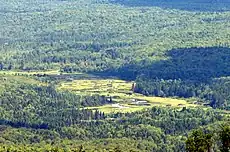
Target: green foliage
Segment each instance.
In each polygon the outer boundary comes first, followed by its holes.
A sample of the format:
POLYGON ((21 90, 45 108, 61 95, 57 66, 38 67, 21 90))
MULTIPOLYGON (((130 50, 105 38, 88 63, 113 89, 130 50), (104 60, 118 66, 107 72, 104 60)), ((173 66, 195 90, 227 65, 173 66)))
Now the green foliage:
MULTIPOLYGON (((223 0, 219 1, 209 1, 205 0, 201 1, 191 0, 187 1, 175 0, 171 2, 162 0, 153 1, 149 0, 142 1, 138 0, 130 1, 108 0, 62 1, 56 0, 51 2, 47 1, 42 2, 38 0, 33 1, 33 3, 22 0, 18 3, 14 0, 10 0, 1 5, 1 14, 0 22, 2 26, 0 33, 0 41, 1 45, 0 52, 3 54, 0 59, 0 70, 9 69, 35 70, 38 69, 59 69, 65 72, 94 72, 106 75, 116 75, 124 79, 129 79, 134 80, 141 75, 148 78, 149 81, 153 81, 157 78, 166 80, 170 79, 175 80, 182 79, 186 84, 185 89, 191 80, 198 81, 203 84, 198 85, 191 83, 195 88, 190 88, 184 93, 179 93, 173 92, 170 96, 189 97, 194 95, 199 98, 204 99, 214 107, 229 108, 229 95, 222 94, 220 90, 227 92, 229 87, 214 86, 213 94, 204 96, 193 94, 200 91, 200 85, 204 85, 209 87, 210 79, 229 76, 230 59, 229 48, 229 31, 227 27, 229 26, 229 12, 225 11, 229 9, 228 1, 223 0), (126 6, 140 6, 138 7, 122 7, 119 3, 126 6), (180 9, 161 9, 166 7, 180 9), (206 96, 212 96, 213 100, 206 96), (147 5, 152 7, 143 7, 147 5), (190 10, 190 12, 186 11, 181 10, 190 10)), ((145 92, 145 85, 139 88, 138 92, 145 92)), ((160 89, 157 93, 153 93, 157 96, 162 96, 160 89)), ((155 90, 148 88, 149 95, 155 90)), ((162 93, 166 96, 168 96, 167 93, 162 93)))
POLYGON ((17 75, 15 79, 9 80, 5 80, 3 83, 2 93, 0 95, 0 102, 1 106, 0 117, 0 124, 5 124, 10 125, 16 127, 27 127, 47 129, 51 126, 61 126, 74 124, 77 121, 81 120, 98 119, 104 119, 104 114, 100 112, 95 113, 91 110, 81 110, 81 107, 86 106, 96 106, 101 105, 107 103, 106 98, 98 95, 90 96, 84 96, 76 95, 72 93, 68 92, 59 92, 55 90, 52 86, 42 86, 32 85, 27 83, 23 83, 17 80, 17 75))
MULTIPOLYGON (((0 33, 0 42, 1 44, 0 51, 2 55, 0 59, 0 70, 9 69, 33 70, 40 69, 59 69, 63 72, 94 72, 105 75, 115 75, 125 79, 129 79, 134 80, 141 75, 151 81, 155 81, 156 78, 167 80, 183 80, 186 85, 182 87, 188 88, 191 83, 187 81, 199 81, 199 85, 191 84, 196 88, 190 88, 184 93, 180 93, 174 92, 169 95, 163 91, 163 95, 168 96, 190 97, 194 95, 206 102, 211 103, 214 108, 218 107, 229 109, 229 95, 217 90, 222 90, 228 93, 228 87, 213 86, 211 95, 206 95, 203 97, 194 93, 200 91, 200 85, 210 86, 211 81, 208 80, 225 76, 229 76, 230 67, 229 40, 229 19, 230 13, 223 10, 229 10, 228 1, 224 0, 218 1, 209 1, 205 0, 201 1, 191 0, 187 1, 175 0, 171 2, 162 0, 153 1, 149 0, 140 1, 140 0, 111 1, 107 0, 65 1, 56 0, 51 2, 46 0, 42 2, 38 0, 33 1, 33 3, 22 0, 18 3, 14 0, 9 0, 1 5, 1 14, 0 22, 2 26, 0 33), (138 7, 122 7, 119 3, 126 6, 140 6, 138 7), (161 9, 166 7, 180 9, 161 9), (143 7, 147 5, 152 7, 143 7), (190 10, 189 12, 181 10, 190 10)), ((139 92, 145 92, 145 85, 136 90, 139 92)), ((152 89, 148 88, 148 91, 151 96, 156 88, 152 89)), ((158 89, 158 93, 153 93, 157 96, 162 96, 162 92, 158 89)))
POLYGON ((230 91, 229 82, 230 82, 228 77, 210 80, 207 82, 198 82, 186 80, 184 80, 178 79, 180 80, 173 79, 165 80, 161 79, 161 80, 157 79, 151 80, 153 79, 147 79, 143 77, 139 77, 136 82, 138 82, 136 86, 135 91, 146 95, 152 95, 160 97, 171 97, 175 96, 179 97, 188 98, 195 97, 199 99, 194 103, 198 104, 202 104, 209 105, 214 108, 219 108, 228 109, 229 111, 230 105, 230 91))
POLYGON ((215 13, 197 13, 174 10, 164 10, 156 7, 144 8, 125 8, 121 6, 112 4, 106 1, 97 3, 93 0, 81 1, 62 1, 56 0, 51 2, 47 1, 42 2, 37 0, 32 2, 21 0, 19 4, 15 0, 10 0, 1 5, 1 16, 0 23, 2 24, 1 37, 1 51, 4 55, 1 60, 1 69, 7 69, 18 68, 26 70, 33 69, 43 69, 60 67, 65 71, 104 71, 118 68, 128 64, 136 64, 144 58, 151 62, 168 58, 163 54, 169 50, 179 48, 206 47, 219 46, 229 46, 228 33, 226 28, 229 24, 229 12, 215 13))
MULTIPOLYGON (((139 93, 163 97, 171 97, 196 98, 200 104, 210 105, 214 108, 229 110, 230 96, 229 92, 230 60, 230 49, 229 32, 230 21, 229 4, 227 0, 212 1, 204 0, 190 0, 186 1, 178 0, 131 0, 51 0, 36 0, 32 1, 24 0, 0 0, 0 70, 20 70, 24 71, 39 70, 59 70, 61 75, 51 76, 47 73, 42 75, 36 74, 37 80, 32 79, 33 75, 21 76, 0 75, 0 151, 151 151, 162 152, 185 151, 185 139, 188 132, 201 126, 205 127, 219 122, 228 120, 225 115, 229 111, 222 112, 212 109, 186 109, 154 107, 150 109, 129 113, 117 113, 105 114, 94 109, 88 110, 84 108, 99 106, 112 102, 107 100, 105 96, 95 95, 86 96, 74 94, 68 91, 61 91, 56 89, 54 84, 58 84, 60 79, 65 79, 63 73, 83 72, 106 76, 110 75, 137 82, 136 87, 132 88, 139 93)), ((212 135, 196 130, 187 141, 189 151, 205 151, 212 147, 212 135)), ((216 150, 229 151, 229 129, 227 125, 219 132, 221 144, 216 150)))
POLYGON ((221 142, 221 152, 229 152, 230 150, 230 126, 228 125, 223 125, 222 127, 221 125, 221 130, 219 131, 219 135, 221 142))
POLYGON ((212 142, 212 135, 210 134, 204 134, 201 130, 197 130, 193 132, 191 136, 187 139, 186 144, 186 150, 189 152, 203 152, 210 151, 211 147, 213 143, 212 142))
MULTIPOLYGON (((230 139, 229 132, 230 132, 229 123, 226 123, 222 125, 215 129, 211 129, 214 131, 208 132, 204 132, 204 131, 200 129, 198 130, 194 130, 190 136, 188 138, 186 142, 186 151, 191 152, 207 152, 205 151, 211 152, 215 146, 213 145, 215 144, 218 146, 220 151, 225 152, 229 152, 230 148, 230 144, 229 143, 230 139), (214 135, 216 132, 218 137, 216 138, 215 139, 214 135), (220 143, 222 144, 219 144, 220 143)), ((215 151, 218 149, 213 150, 215 151)))
POLYGON ((74 141, 64 140, 60 142, 57 144, 44 144, 46 143, 40 144, 36 144, 16 145, 14 144, 10 145, 4 144, 0 144, 0 152, 6 152, 9 148, 12 152, 13 150, 17 152, 19 151, 23 151, 27 152, 34 151, 40 152, 41 151, 56 151, 61 152, 65 151, 70 152, 77 152, 81 151, 92 152, 98 151, 99 152, 107 152, 105 151, 115 152, 116 150, 120 150, 123 152, 131 152, 129 151, 136 152, 147 152, 151 150, 157 151, 157 146, 153 143, 149 142, 145 140, 140 141, 140 140, 136 141, 131 139, 124 138, 122 139, 105 139, 101 140, 83 141, 74 141))
MULTIPOLYGON (((197 108, 193 109, 186 109, 155 107, 151 109, 130 113, 117 113, 105 114, 95 110, 90 110, 82 109, 82 102, 88 106, 92 102, 99 104, 103 103, 100 96, 89 96, 85 97, 73 94, 69 92, 61 92, 50 86, 38 86, 39 82, 32 84, 26 83, 31 81, 30 78, 26 78, 19 76, 12 76, 0 82, 2 83, 0 98, 1 108, 0 114, 1 118, 0 123, 1 129, 0 127, 1 135, 0 142, 7 146, 14 144, 18 145, 23 144, 32 144, 36 143, 41 147, 42 141, 49 144, 56 143, 65 139, 73 140, 81 140, 85 142, 89 140, 99 140, 104 141, 111 138, 114 139, 127 138, 128 140, 133 139, 134 141, 145 140, 147 141, 147 146, 141 142, 128 148, 131 149, 137 149, 149 151, 177 151, 178 149, 185 148, 183 141, 186 133, 193 129, 220 121, 224 121, 226 119, 222 112, 210 109, 205 109, 207 110, 197 108), (19 81, 23 78, 24 81, 19 81), (166 143, 168 146, 164 147, 166 143)), ((112 149, 117 150, 115 145, 112 149)), ((122 145, 120 142, 118 146, 122 145)), ((88 148, 92 150, 91 146, 88 148)), ((96 148, 101 149, 101 147, 96 148)))

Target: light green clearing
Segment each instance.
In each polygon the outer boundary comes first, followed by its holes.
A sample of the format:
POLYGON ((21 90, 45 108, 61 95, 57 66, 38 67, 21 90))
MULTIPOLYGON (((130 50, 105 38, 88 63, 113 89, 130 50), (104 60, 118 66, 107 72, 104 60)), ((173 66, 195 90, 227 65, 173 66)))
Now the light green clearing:
POLYGON ((115 106, 115 104, 108 105, 104 105, 99 107, 86 107, 89 109, 97 109, 101 111, 106 113, 117 112, 132 112, 145 109, 150 108, 154 106, 187 107, 194 107, 198 105, 190 104, 184 100, 180 99, 165 98, 157 97, 148 97, 141 94, 133 93, 132 88, 132 86, 134 82, 129 82, 121 80, 115 79, 95 79, 93 80, 75 80, 68 82, 61 82, 58 87, 58 89, 63 90, 69 90, 76 93, 77 94, 90 95, 97 94, 106 96, 110 97, 111 96, 114 102, 119 103, 119 106, 115 106), (139 100, 146 101, 151 105, 146 106, 142 105, 131 105, 129 104, 134 103, 134 100, 139 101, 139 100))
POLYGON ((44 75, 42 74, 53 75, 60 75, 60 72, 57 70, 50 70, 46 71, 27 71, 29 72, 23 71, 0 71, 0 74, 5 75, 19 75, 17 74, 22 75, 32 75, 39 74, 44 75))
POLYGON ((54 76, 63 75, 63 77, 67 79, 66 81, 61 80, 60 84, 56 86, 58 90, 66 90, 82 95, 92 95, 96 94, 103 95, 108 97, 112 97, 112 98, 115 103, 119 103, 119 107, 114 106, 113 104, 109 105, 105 105, 97 107, 85 107, 91 109, 97 109, 101 111, 106 113, 117 112, 132 112, 145 109, 150 108, 154 106, 159 106, 182 107, 195 107, 198 105, 190 104, 186 100, 179 99, 156 97, 145 96, 141 94, 133 93, 132 88, 133 82, 123 81, 123 80, 108 78, 110 79, 103 79, 96 76, 86 74, 82 73, 61 73, 57 70, 50 70, 48 71, 27 71, 29 72, 21 71, 0 71, 0 75, 2 76, 2 80, 5 76, 8 80, 12 79, 16 79, 17 81, 24 82, 31 84, 47 85, 48 84, 43 84, 31 78, 24 77, 23 75, 28 76, 32 76, 38 74, 42 75, 45 74, 50 76, 54 76), (147 101, 150 105, 146 106, 140 105, 129 105, 135 101, 133 100, 138 100, 147 101), (67 80, 69 76, 73 77, 73 79, 67 80), (14 76, 16 75, 22 75, 20 76, 14 76))

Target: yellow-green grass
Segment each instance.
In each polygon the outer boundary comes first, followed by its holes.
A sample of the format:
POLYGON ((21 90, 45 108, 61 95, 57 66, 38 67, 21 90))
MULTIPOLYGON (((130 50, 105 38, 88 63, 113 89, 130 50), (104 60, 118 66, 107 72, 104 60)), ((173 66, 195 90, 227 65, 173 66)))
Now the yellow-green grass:
MULTIPOLYGON (((183 106, 190 106, 194 107, 197 105, 190 104, 184 100, 180 99, 165 98, 144 96, 145 95, 134 93, 132 91, 132 86, 134 82, 130 82, 116 79, 97 79, 98 77, 93 76, 85 74, 87 79, 79 80, 74 80, 62 81, 57 87, 58 90, 66 90, 74 92, 81 95, 90 95, 97 94, 107 96, 111 96, 114 102, 117 102, 129 108, 115 108, 110 105, 106 105, 98 107, 92 107, 97 109, 106 113, 115 112, 131 112, 136 111, 155 106, 170 106, 174 107, 183 106), (133 99, 148 101, 149 106, 128 105, 133 99)), ((33 84, 40 85, 47 85, 36 80, 28 76, 36 74, 59 75, 61 73, 57 70, 51 70, 47 71, 32 71, 28 72, 22 71, 0 71, 0 78, 3 80, 4 78, 8 79, 6 81, 15 80, 18 82, 23 83, 33 84)), ((67 75, 85 75, 81 73, 73 73, 67 75)), ((1 82, 0 86, 4 81, 1 82)))
POLYGON ((119 112, 124 113, 128 113, 138 111, 149 108, 151 107, 137 106, 132 106, 125 104, 123 104, 121 105, 127 107, 125 108, 116 108, 111 105, 105 105, 97 107, 87 107, 83 109, 91 109, 91 110, 93 109, 98 110, 105 113, 115 113, 119 112))
MULTIPOLYGON (((159 107, 166 107, 166 104, 165 103, 159 104, 161 103, 152 103, 148 106, 142 106, 134 105, 124 104, 120 104, 121 106, 125 106, 121 108, 115 107, 114 108, 113 104, 109 104, 101 106, 95 107, 85 107, 84 109, 98 110, 105 113, 115 113, 119 112, 124 113, 129 113, 139 111, 146 109, 150 109, 150 108, 158 106, 159 107)), ((187 107, 194 108, 194 105, 191 105, 185 104, 183 107, 187 107)), ((171 107, 178 108, 178 110, 180 110, 183 108, 179 106, 175 105, 171 107)))
POLYGON ((13 81, 15 81, 19 83, 30 84, 42 85, 46 85, 46 84, 34 79, 30 77, 21 76, 17 75, 18 76, 14 75, 6 75, 0 74, 0 79, 1 79, 0 83, 7 83, 13 81))
POLYGON ((39 74, 43 75, 41 74, 54 75, 58 75, 61 73, 57 70, 48 70, 46 71, 0 71, 0 74, 9 75, 19 75, 17 74, 22 75, 31 75, 39 74))
POLYGON ((42 82, 41 82, 37 80, 30 76, 31 75, 35 74, 35 72, 29 72, 13 71, 0 71, 0 92, 1 94, 3 90, 4 92, 5 86, 11 85, 24 84, 36 85, 41 86, 46 86, 49 84, 42 82))
POLYGON ((75 80, 71 82, 64 82, 60 84, 58 88, 61 89, 66 89, 77 92, 98 93, 102 94, 105 93, 122 93, 126 92, 131 91, 132 83, 133 82, 127 82, 122 80, 110 79, 102 79, 100 80, 97 79, 93 80, 75 80))
POLYGON ((34 79, 29 77, 22 76, 6 75, 0 74, 0 93, 5 90, 5 86, 13 85, 22 84, 26 84, 42 86, 47 86, 47 84, 34 79))
POLYGON ((65 90, 69 90, 76 93, 76 94, 87 95, 97 94, 107 96, 111 96, 115 102, 120 103, 121 105, 127 107, 125 108, 120 108, 114 107, 111 105, 107 105, 96 107, 90 107, 90 109, 98 109, 98 110, 106 113, 117 112, 132 112, 137 111, 155 106, 163 106, 182 107, 186 106, 187 107, 193 107, 197 106, 193 104, 189 104, 186 100, 180 99, 167 98, 157 97, 153 97, 145 96, 141 94, 134 93, 131 91, 132 89, 133 82, 129 82, 121 80, 113 79, 95 79, 93 80, 76 80, 69 82, 63 82, 59 84, 58 89, 65 90), (133 105, 129 105, 134 99, 148 101, 149 105, 150 106, 133 105))
POLYGON ((64 79, 67 78, 74 77, 76 79, 84 79, 99 78, 96 76, 92 75, 83 73, 75 72, 71 73, 61 72, 58 70, 52 70, 36 71, 11 71, 3 70, 5 71, 0 71, 0 74, 5 75, 18 75, 27 76, 42 75, 55 76, 53 77, 57 76, 61 76, 60 78, 64 79))
POLYGON ((188 106, 192 106, 192 104, 188 104, 185 100, 179 99, 166 98, 158 97, 152 97, 140 96, 136 95, 133 97, 137 99, 149 101, 151 103, 156 103, 164 105, 168 105, 170 104, 172 106, 176 106, 181 105, 181 106, 185 105, 188 106))

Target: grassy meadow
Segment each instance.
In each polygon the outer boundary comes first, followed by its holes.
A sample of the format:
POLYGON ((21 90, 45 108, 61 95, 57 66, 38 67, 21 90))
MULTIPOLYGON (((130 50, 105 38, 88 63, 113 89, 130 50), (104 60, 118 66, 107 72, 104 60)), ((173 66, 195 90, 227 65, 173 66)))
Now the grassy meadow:
POLYGON ((82 94, 87 95, 98 94, 103 95, 108 97, 112 97, 112 99, 115 103, 119 103, 119 106, 115 106, 115 104, 108 105, 104 105, 99 107, 88 107, 86 108, 93 109, 97 109, 106 113, 117 112, 132 112, 136 111, 141 110, 155 106, 186 107, 193 107, 197 105, 190 104, 186 101, 181 99, 166 98, 145 96, 141 94, 133 93, 132 88, 134 82, 130 82, 116 79, 91 79, 93 80, 88 79, 84 79, 82 80, 76 80, 65 82, 61 82, 57 88, 61 90, 68 90, 76 93, 77 94, 82 94), (145 101, 149 104, 147 105, 135 105, 131 104, 135 101, 145 101))
POLYGON ((3 75, 34 75, 38 74, 42 75, 46 74, 47 75, 58 75, 61 73, 57 70, 50 70, 46 71, 0 71, 0 74, 3 75))
POLYGON ((58 85, 56 85, 56 89, 62 91, 64 90, 73 92, 77 94, 84 95, 92 95, 97 94, 112 98, 114 104, 105 105, 98 107, 85 107, 91 109, 97 109, 101 111, 106 113, 117 112, 132 112, 136 111, 141 110, 155 106, 185 107, 193 107, 197 106, 193 104, 189 104, 186 100, 180 99, 167 98, 159 97, 145 96, 141 94, 135 93, 133 92, 132 87, 135 83, 131 81, 126 81, 113 78, 102 78, 93 75, 81 73, 62 73, 57 70, 50 70, 48 71, 27 71, 29 72, 21 71, 0 71, 1 80, 0 85, 1 83, 1 89, 5 88, 4 87, 4 83, 11 81, 16 81, 22 83, 26 83, 38 85, 48 85, 44 83, 34 79, 33 78, 34 75, 44 75, 52 77, 54 76, 58 76, 62 75, 58 85), (137 101, 144 101, 148 103, 148 105, 131 104, 137 101), (119 106, 114 106, 115 104, 119 104, 119 106))

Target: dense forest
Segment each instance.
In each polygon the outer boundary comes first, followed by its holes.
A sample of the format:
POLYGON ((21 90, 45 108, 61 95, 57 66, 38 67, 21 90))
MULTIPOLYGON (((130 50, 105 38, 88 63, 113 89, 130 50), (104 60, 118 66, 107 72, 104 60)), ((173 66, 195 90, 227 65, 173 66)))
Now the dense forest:
POLYGON ((24 0, 0 0, 0 131, 0 151, 116 151, 147 151, 166 152, 177 151, 202 152, 210 150, 228 152, 230 147, 229 142, 230 79, 230 0, 224 0, 119 0, 38 0, 30 1, 24 0), (125 113, 104 113, 94 107, 117 103, 110 96, 97 94, 77 94, 71 91, 57 89, 58 81, 71 81, 75 78, 68 78, 65 74, 79 73, 93 74, 99 77, 116 77, 120 79, 134 82, 133 93, 137 93, 147 96, 178 98, 191 101, 196 107, 164 107, 158 106, 138 111, 125 113), (10 71, 31 72, 45 71, 47 70, 56 70, 61 73, 57 75, 36 74, 32 75, 9 74, 10 71))
POLYGON ((189 151, 193 152, 204 151, 217 151, 216 147, 219 147, 220 151, 224 152, 228 152, 230 149, 229 145, 230 143, 229 134, 230 136, 230 129, 229 124, 226 124, 218 127, 216 131, 211 131, 206 129, 202 130, 201 129, 193 131, 191 135, 188 138, 186 142, 186 150, 189 151))
MULTIPOLYGON (((0 52, 1 52, 0 69, 5 70, 19 69, 28 71, 29 70, 59 69, 64 72, 83 72, 94 73, 102 75, 116 75, 123 79, 136 80, 141 83, 146 84, 138 77, 144 77, 151 81, 157 81, 157 79, 163 79, 167 81, 181 80, 185 84, 192 84, 196 88, 190 88, 190 94, 212 104, 212 99, 193 93, 200 90, 201 86, 210 86, 215 94, 214 96, 222 96, 224 101, 213 106, 228 109, 229 95, 222 95, 215 86, 217 84, 212 84, 215 78, 225 77, 229 76, 229 61, 230 57, 229 42, 229 32, 228 28, 229 24, 228 1, 189 1, 183 2, 179 0, 170 2, 166 1, 154 1, 149 0, 143 1, 110 1, 88 0, 83 2, 73 1, 59 1, 53 2, 36 0, 32 3, 22 0, 18 3, 12 0, 6 2, 2 2, 1 9, 1 17, 0 21, 2 25, 0 41, 1 45, 0 52), (194 8, 189 11, 178 9, 164 9, 164 3, 173 7, 175 5, 180 6, 182 2, 184 6, 194 8), (206 5, 212 5, 213 10, 205 11, 206 5), (198 10, 194 7, 199 5, 201 8, 198 10), (155 3, 158 3, 159 7, 155 7, 155 3), (153 7, 145 7, 146 4, 153 7), (136 7, 129 6, 130 3, 136 7), (218 8, 223 8, 222 12, 218 8)), ((163 93, 167 96, 173 96, 186 97, 191 95, 182 95, 175 92, 173 93, 163 93)), ((147 92, 145 86, 140 84, 136 92, 147 92)), ((159 96, 159 93, 150 93, 158 88, 150 89, 148 86, 149 93, 144 94, 159 96)), ((227 88, 220 88, 226 92, 227 88)))
POLYGON ((104 104, 108 102, 113 102, 102 96, 82 96, 76 95, 70 92, 66 92, 58 91, 54 88, 29 77, 17 76, 9 76, 3 75, 1 78, 1 89, 0 99, 1 109, 0 114, 1 118, 0 120, 1 132, 0 145, 2 151, 17 149, 23 149, 28 151, 36 149, 42 151, 46 149, 60 150, 62 148, 75 151, 81 148, 88 149, 88 151, 107 149, 125 151, 129 151, 132 149, 135 151, 175 151, 185 150, 185 142, 188 132, 199 127, 210 128, 212 129, 221 126, 225 121, 229 121, 229 118, 224 111, 218 110, 198 108, 190 108, 156 107, 146 110, 129 113, 112 113, 106 114, 100 111, 81 108, 87 106, 94 106, 104 104), (125 147, 125 143, 132 143, 129 147, 125 147), (59 144, 64 145, 59 148, 59 144))

